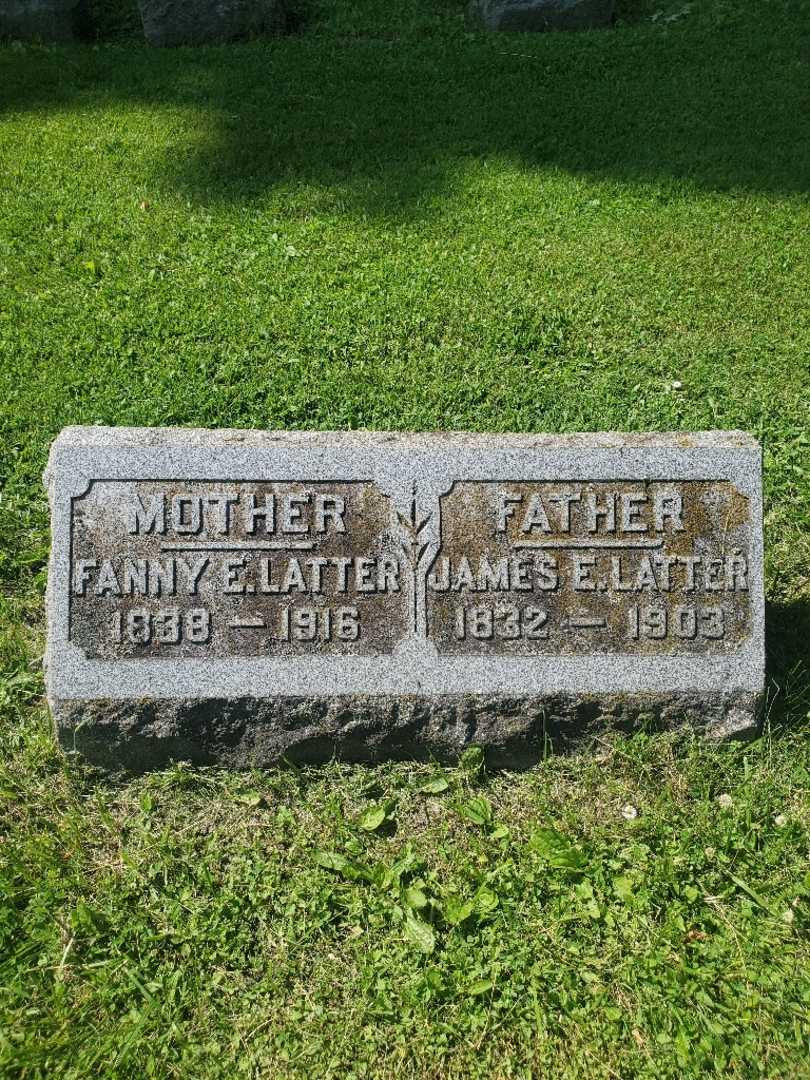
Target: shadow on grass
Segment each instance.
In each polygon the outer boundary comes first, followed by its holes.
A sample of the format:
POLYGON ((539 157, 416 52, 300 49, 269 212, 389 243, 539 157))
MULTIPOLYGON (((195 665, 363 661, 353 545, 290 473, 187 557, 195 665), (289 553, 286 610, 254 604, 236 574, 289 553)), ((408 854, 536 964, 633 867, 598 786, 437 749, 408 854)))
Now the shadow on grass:
POLYGON ((810 178, 810 140, 806 118, 810 110, 810 24, 792 0, 762 0, 747 18, 720 29, 701 19, 665 28, 648 23, 577 35, 490 35, 448 31, 376 38, 315 33, 242 45, 161 52, 137 44, 111 49, 3 50, 0 56, 0 107, 6 111, 108 109, 122 102, 201 113, 200 135, 162 133, 155 152, 163 179, 194 199, 240 203, 258 198, 279 184, 305 182, 328 190, 334 209, 378 213, 422 212, 431 198, 456 182, 465 161, 497 158, 524 168, 557 168, 591 178, 637 182, 683 181, 712 191, 806 192, 810 178))
POLYGON ((768 692, 771 706, 769 713, 772 731, 776 733, 799 730, 810 731, 810 601, 800 601, 790 604, 768 604, 766 608, 766 631, 768 692))

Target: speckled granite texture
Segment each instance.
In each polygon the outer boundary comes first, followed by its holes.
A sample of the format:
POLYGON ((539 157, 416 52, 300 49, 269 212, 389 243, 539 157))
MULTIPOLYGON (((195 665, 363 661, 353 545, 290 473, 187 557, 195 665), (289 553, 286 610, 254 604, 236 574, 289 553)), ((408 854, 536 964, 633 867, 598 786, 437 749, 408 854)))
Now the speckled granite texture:
POLYGON ((764 681, 760 447, 745 433, 534 435, 248 432, 171 429, 68 428, 55 440, 47 471, 53 536, 48 595, 47 687, 61 745, 103 768, 139 771, 179 759, 244 767, 293 760, 455 757, 469 744, 483 745, 495 766, 530 765, 551 747, 571 748, 607 730, 686 726, 713 736, 745 737, 755 732, 764 681))

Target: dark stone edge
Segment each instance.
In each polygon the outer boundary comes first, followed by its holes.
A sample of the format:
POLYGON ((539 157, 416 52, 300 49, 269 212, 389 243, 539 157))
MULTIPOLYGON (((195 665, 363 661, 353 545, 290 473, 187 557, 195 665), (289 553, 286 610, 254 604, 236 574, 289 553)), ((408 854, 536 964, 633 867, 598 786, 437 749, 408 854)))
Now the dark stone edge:
POLYGON ((473 25, 478 25, 486 30, 498 32, 534 32, 577 31, 610 28, 615 19, 615 0, 582 0, 570 6, 564 3, 542 3, 532 4, 529 0, 521 5, 491 5, 485 0, 471 0, 468 10, 468 16, 473 25))
POLYGON ((527 769, 552 752, 568 752, 583 748, 607 732, 682 730, 716 738, 751 739, 759 733, 762 696, 745 690, 722 693, 674 693, 590 696, 565 693, 528 697, 448 695, 440 698, 367 696, 272 698, 87 700, 51 700, 50 705, 62 750, 110 773, 140 774, 178 761, 241 768, 271 766, 284 758, 300 764, 324 763, 334 758, 349 762, 375 763, 385 760, 434 760, 452 764, 469 745, 483 746, 490 768, 527 769))

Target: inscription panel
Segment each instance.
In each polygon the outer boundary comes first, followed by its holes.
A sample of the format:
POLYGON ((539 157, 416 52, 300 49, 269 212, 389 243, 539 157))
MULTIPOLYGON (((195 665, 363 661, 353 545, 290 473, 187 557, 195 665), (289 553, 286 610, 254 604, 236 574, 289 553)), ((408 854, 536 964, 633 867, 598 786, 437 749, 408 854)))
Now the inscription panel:
POLYGON ((603 652, 638 654, 722 654, 737 648, 751 634, 750 567, 751 527, 749 500, 727 481, 460 482, 441 498, 441 546, 425 580, 428 635, 441 654, 525 656, 603 652))
POLYGON ((96 481, 85 494, 72 500, 69 638, 89 659, 338 655, 390 654, 408 630, 410 581, 403 576, 404 566, 389 499, 370 482, 286 483, 207 481, 96 481))

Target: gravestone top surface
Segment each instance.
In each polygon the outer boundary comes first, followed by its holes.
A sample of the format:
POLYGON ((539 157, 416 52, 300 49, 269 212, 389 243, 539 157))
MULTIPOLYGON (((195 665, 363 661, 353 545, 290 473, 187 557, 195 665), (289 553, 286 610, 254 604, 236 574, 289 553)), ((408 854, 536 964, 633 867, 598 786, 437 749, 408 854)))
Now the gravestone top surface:
POLYGON ((99 447, 187 448, 191 446, 217 447, 240 446, 272 447, 277 445, 363 448, 401 444, 408 448, 437 450, 444 446, 462 450, 477 446, 483 449, 529 449, 546 447, 552 449, 652 448, 687 449, 744 449, 759 452, 759 444, 753 436, 742 430, 690 432, 654 432, 518 433, 373 431, 364 429, 344 431, 243 429, 178 427, 147 428, 94 426, 66 426, 52 445, 55 452, 67 451, 73 447, 99 447))
POLYGON ((519 764, 541 754, 545 738, 568 744, 610 726, 688 724, 715 734, 745 734, 754 730, 764 679, 761 458, 758 443, 743 432, 541 435, 452 433, 290 432, 68 427, 54 442, 46 476, 51 502, 53 540, 49 584, 48 694, 62 744, 103 765, 142 768, 176 758, 250 765, 291 758, 455 755, 472 741, 489 746, 494 761, 519 764))

